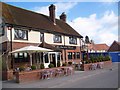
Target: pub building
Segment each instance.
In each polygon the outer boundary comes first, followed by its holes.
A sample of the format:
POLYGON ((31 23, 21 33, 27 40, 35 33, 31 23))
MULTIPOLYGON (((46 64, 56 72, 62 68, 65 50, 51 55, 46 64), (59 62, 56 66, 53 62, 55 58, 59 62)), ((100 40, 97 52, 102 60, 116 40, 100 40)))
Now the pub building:
POLYGON ((53 63, 57 68, 57 62, 60 61, 62 66, 62 63, 69 63, 67 62, 79 63, 81 60, 81 51, 82 39, 83 37, 69 25, 68 25, 66 21, 67 17, 65 13, 64 12, 60 15, 60 19, 56 19, 55 16, 55 9, 56 9, 55 5, 51 4, 48 9, 49 9, 49 16, 44 15, 42 14, 27 10, 4 3, 1 2, 2 6, 2 20, 0 38, 2 39, 1 43, 2 47, 2 52, 3 60, 7 60, 9 65, 9 68, 14 68, 19 67, 22 65, 29 65, 30 63, 30 55, 27 53, 8 53, 15 50, 26 46, 30 46, 30 45, 42 47, 53 50, 52 52, 47 52, 39 53, 37 52, 32 54, 32 62, 33 64, 37 64, 44 63, 46 69, 47 68, 50 63, 53 63))

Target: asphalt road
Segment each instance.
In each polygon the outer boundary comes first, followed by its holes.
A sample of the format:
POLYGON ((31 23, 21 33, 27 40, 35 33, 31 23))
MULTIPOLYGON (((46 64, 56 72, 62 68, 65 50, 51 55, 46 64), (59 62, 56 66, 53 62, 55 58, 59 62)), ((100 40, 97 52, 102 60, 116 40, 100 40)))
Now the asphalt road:
POLYGON ((18 84, 13 81, 5 81, 2 83, 2 87, 5 88, 118 88, 118 64, 116 63, 114 63, 112 67, 112 70, 109 69, 111 68, 97 69, 99 70, 89 71, 84 72, 82 71, 76 71, 74 75, 61 77, 57 78, 55 78, 48 80, 41 80, 29 83, 26 83, 18 84))
POLYGON ((84 76, 83 78, 75 80, 71 80, 71 81, 66 83, 54 86, 55 89, 55 87, 58 88, 117 88, 118 86, 118 73, 117 69, 115 69, 111 70, 113 71, 109 70, 103 73, 91 75, 92 76, 88 75, 90 76, 84 76))

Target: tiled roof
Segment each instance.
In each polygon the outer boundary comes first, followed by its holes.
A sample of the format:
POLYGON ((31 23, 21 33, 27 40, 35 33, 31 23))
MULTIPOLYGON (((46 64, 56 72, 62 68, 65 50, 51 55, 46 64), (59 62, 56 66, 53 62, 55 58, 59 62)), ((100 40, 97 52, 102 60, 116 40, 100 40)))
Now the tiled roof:
POLYGON ((108 50, 109 46, 105 44, 95 44, 95 49, 98 50, 108 50))
POLYGON ((51 32, 60 33, 62 34, 76 36, 82 38, 82 36, 71 27, 71 26, 64 22, 58 19, 56 19, 56 25, 54 25, 50 18, 48 18, 50 17, 39 13, 38 13, 27 10, 13 6, 3 3, 2 4, 2 13, 3 21, 6 23, 17 25, 29 27, 33 28, 37 28, 37 30, 43 30, 43 33, 46 29, 46 31, 51 32))
POLYGON ((111 45, 108 50, 108 52, 111 52, 120 51, 120 42, 116 41, 114 41, 111 45))
POLYGON ((97 51, 103 50, 107 51, 109 47, 108 45, 104 44, 89 44, 88 49, 90 49, 95 51, 99 50, 97 51))

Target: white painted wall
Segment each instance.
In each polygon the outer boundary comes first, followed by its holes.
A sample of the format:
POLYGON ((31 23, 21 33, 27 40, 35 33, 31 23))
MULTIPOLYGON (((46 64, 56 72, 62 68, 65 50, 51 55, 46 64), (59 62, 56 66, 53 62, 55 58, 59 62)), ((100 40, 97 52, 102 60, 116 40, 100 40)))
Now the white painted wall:
MULTIPOLYGON (((41 43, 40 40, 40 32, 39 31, 35 31, 31 30, 32 31, 28 31, 28 40, 15 40, 14 37, 14 27, 12 30, 12 41, 15 42, 20 42, 33 43, 41 43)), ((55 34, 48 33, 44 33, 44 38, 45 42, 49 44, 60 45, 64 45, 64 36, 62 36, 62 43, 54 43, 53 39, 54 35, 55 34)), ((69 44, 69 36, 65 36, 65 45, 72 46, 80 46, 80 38, 77 38, 77 45, 73 44, 69 44)), ((2 41, 9 40, 10 42, 10 30, 5 30, 6 32, 6 36, 2 38, 4 38, 4 40, 2 41)))
POLYGON ((53 44, 53 36, 55 35, 48 33, 44 33, 44 41, 49 44, 53 44))
MULTIPOLYGON (((14 27, 12 30, 12 41, 15 42, 20 42, 33 43, 40 43, 40 32, 31 30, 32 31, 28 31, 28 40, 15 40, 14 37, 14 27)), ((10 30, 7 30, 7 35, 9 42, 10 40, 10 30)))

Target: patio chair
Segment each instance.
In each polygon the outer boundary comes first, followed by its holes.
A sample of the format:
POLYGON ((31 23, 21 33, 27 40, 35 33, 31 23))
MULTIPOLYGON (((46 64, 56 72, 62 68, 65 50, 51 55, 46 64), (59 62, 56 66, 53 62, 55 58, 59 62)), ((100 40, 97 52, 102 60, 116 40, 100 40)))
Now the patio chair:
POLYGON ((63 70, 61 69, 57 69, 56 72, 56 76, 62 76, 63 74, 63 70))
POLYGON ((72 75, 73 73, 73 69, 74 68, 70 67, 66 70, 69 70, 67 71, 68 75, 72 75))
POLYGON ((104 62, 99 62, 100 68, 101 69, 103 69, 104 66, 104 62))
POLYGON ((49 77, 52 78, 53 78, 55 74, 55 70, 50 70, 49 73, 49 77))
POLYGON ((89 68, 89 70, 96 70, 97 65, 92 63, 89 68))
POLYGON ((90 70, 92 70, 92 64, 90 64, 89 69, 90 70))
POLYGON ((44 70, 42 73, 42 79, 50 79, 50 72, 48 70, 44 70))
POLYGON ((97 63, 95 63, 94 66, 94 70, 98 69, 97 68, 97 63))

